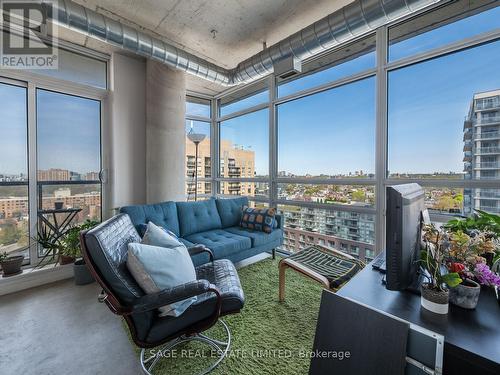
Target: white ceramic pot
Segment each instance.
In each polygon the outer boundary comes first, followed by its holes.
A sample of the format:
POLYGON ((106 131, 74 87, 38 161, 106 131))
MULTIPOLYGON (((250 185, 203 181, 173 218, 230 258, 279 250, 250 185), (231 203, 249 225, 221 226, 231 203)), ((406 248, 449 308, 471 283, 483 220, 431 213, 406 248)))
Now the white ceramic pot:
POLYGON ((421 289, 421 306, 427 310, 437 314, 447 314, 449 310, 449 291, 437 291, 428 287, 428 284, 422 284, 421 289))

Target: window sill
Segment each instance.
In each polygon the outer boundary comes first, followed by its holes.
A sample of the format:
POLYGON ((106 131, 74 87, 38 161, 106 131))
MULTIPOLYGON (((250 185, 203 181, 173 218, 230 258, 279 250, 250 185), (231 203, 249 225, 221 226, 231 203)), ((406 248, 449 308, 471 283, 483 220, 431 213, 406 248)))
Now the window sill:
POLYGON ((40 269, 27 268, 23 268, 23 273, 18 275, 5 278, 0 276, 0 296, 16 292, 54 282, 61 280, 68 279, 73 277, 73 269, 72 264, 68 265, 58 265, 54 267, 53 265, 48 265, 40 269))

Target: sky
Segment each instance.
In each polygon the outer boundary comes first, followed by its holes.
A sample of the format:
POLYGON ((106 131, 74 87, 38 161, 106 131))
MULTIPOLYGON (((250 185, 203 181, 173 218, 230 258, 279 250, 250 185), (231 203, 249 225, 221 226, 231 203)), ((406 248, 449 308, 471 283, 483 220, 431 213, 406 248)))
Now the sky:
POLYGON ((100 105, 99 101, 42 90, 37 90, 37 137, 38 169, 60 168, 82 173, 93 171, 100 172, 100 105))
POLYGON ((20 173, 27 174, 27 149, 26 145, 27 139, 27 114, 26 105, 27 101, 26 94, 26 88, 3 84, 0 84, 0 122, 1 126, 0 143, 0 174, 4 173, 11 174, 18 174, 20 173))
MULTIPOLYGON (((500 88, 500 42, 496 42, 393 71, 389 75, 388 118, 388 168, 391 173, 422 173, 447 172, 461 173, 463 169, 463 122, 468 110, 474 93, 500 88)), ((298 175, 345 174, 361 170, 366 173, 373 173, 375 168, 375 78, 370 78, 280 105, 277 112, 278 130, 278 169, 298 175)), ((448 44, 500 27, 500 6, 480 14, 391 45, 388 58, 392 61, 448 44)), ((224 122, 221 127, 221 136, 256 151, 256 173, 265 176, 268 172, 268 128, 267 109, 224 122)), ((365 70, 375 66, 375 52, 370 53, 334 67, 280 86, 279 93, 281 97, 365 70)), ((225 114, 261 103, 265 97, 260 94, 233 104, 225 114)))
MULTIPOLYGON (((38 169, 60 168, 81 173, 100 170, 100 105, 98 101, 42 90, 37 90, 37 139, 38 169)), ((1 127, 0 148, 1 152, 0 161, 0 173, 11 174, 27 173, 27 125, 26 102, 26 88, 18 87, 4 84, 0 84, 0 109, 1 127)))

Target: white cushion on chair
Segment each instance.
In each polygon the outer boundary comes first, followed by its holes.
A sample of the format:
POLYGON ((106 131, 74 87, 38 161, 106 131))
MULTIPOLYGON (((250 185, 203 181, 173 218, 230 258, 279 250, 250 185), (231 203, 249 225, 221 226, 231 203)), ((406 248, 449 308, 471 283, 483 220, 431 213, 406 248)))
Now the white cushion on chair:
MULTIPOLYGON (((130 272, 136 281, 146 294, 150 294, 197 280, 195 269, 187 249, 184 245, 177 246, 170 248, 137 243, 129 243, 128 248, 127 268, 130 272)), ((160 316, 180 316, 190 305, 196 301, 196 296, 185 300, 168 305, 159 308, 160 312, 160 316)))

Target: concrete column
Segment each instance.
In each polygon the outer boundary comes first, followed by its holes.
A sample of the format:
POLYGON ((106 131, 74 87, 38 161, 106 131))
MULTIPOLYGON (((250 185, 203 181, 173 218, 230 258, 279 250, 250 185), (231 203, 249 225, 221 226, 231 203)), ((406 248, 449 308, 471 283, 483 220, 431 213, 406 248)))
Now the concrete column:
POLYGON ((146 159, 147 203, 155 203, 169 200, 178 201, 185 201, 185 96, 186 92, 184 72, 173 70, 162 64, 148 59, 147 63, 146 94, 146 134, 147 154, 146 159))
POLYGON ((105 217, 115 214, 112 209, 127 205, 146 203, 146 71, 146 63, 144 59, 113 53, 110 65, 111 69, 110 111, 108 112, 110 127, 103 126, 103 155, 103 162, 108 158, 110 171, 109 176, 110 184, 105 184, 105 193, 106 186, 110 185, 110 193, 106 196, 110 210, 103 211, 105 217))

